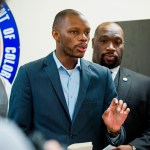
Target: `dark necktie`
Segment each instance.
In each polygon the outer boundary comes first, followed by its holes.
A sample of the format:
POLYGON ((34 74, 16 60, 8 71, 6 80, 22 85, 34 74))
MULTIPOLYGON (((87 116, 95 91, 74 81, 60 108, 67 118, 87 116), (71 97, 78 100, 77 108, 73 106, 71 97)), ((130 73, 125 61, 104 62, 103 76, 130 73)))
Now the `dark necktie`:
POLYGON ((7 114, 8 100, 5 88, 1 79, 0 77, 0 116, 6 117, 7 115, 7 114))

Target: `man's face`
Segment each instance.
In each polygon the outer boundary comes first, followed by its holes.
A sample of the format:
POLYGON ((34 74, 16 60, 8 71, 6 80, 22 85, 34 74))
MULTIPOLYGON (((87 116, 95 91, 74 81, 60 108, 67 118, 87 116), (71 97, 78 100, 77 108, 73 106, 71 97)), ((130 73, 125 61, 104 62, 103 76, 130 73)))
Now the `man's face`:
POLYGON ((57 39, 55 38, 57 46, 57 49, 61 55, 61 57, 65 57, 81 58, 83 57, 85 52, 87 49, 88 43, 90 39, 89 35, 90 29, 89 25, 87 21, 84 17, 85 16, 71 15, 67 15, 60 25, 61 29, 58 30, 57 35, 57 39))
POLYGON ((119 65, 120 65, 123 53, 124 45, 124 37, 122 29, 117 25, 115 24, 106 24, 108 25, 104 25, 99 28, 97 35, 93 40, 92 38, 93 56, 93 62, 100 64, 109 68, 110 69, 117 67, 119 65))

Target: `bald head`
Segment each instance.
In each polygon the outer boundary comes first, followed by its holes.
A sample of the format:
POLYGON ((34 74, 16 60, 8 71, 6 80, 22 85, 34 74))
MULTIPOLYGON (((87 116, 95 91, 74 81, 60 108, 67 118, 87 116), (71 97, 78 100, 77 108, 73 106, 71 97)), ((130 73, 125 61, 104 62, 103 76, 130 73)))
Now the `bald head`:
POLYGON ((94 38, 97 38, 101 33, 106 32, 112 32, 113 33, 120 32, 120 33, 124 39, 124 34, 123 30, 119 24, 112 22, 105 22, 101 24, 96 28, 94 36, 94 38))

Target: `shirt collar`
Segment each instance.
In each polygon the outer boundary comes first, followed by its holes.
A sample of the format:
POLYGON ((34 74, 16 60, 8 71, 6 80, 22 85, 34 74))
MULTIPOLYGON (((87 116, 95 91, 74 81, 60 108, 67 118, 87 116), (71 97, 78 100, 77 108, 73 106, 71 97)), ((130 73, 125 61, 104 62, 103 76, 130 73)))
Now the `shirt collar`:
POLYGON ((112 77, 114 80, 119 70, 120 66, 118 66, 109 70, 112 72, 112 77))
MULTIPOLYGON (((57 69, 60 69, 62 67, 67 70, 59 60, 56 56, 55 51, 53 51, 53 56, 55 63, 56 61, 57 69)), ((78 61, 74 69, 77 68, 81 69, 81 65, 80 60, 82 59, 78 58, 78 61)))

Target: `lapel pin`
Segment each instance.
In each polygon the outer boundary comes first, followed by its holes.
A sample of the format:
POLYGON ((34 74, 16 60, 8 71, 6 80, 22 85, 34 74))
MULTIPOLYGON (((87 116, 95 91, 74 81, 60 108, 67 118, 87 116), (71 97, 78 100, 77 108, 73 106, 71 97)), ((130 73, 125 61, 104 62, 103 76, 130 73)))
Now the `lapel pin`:
POLYGON ((124 76, 123 81, 127 82, 129 80, 125 77, 124 76))

